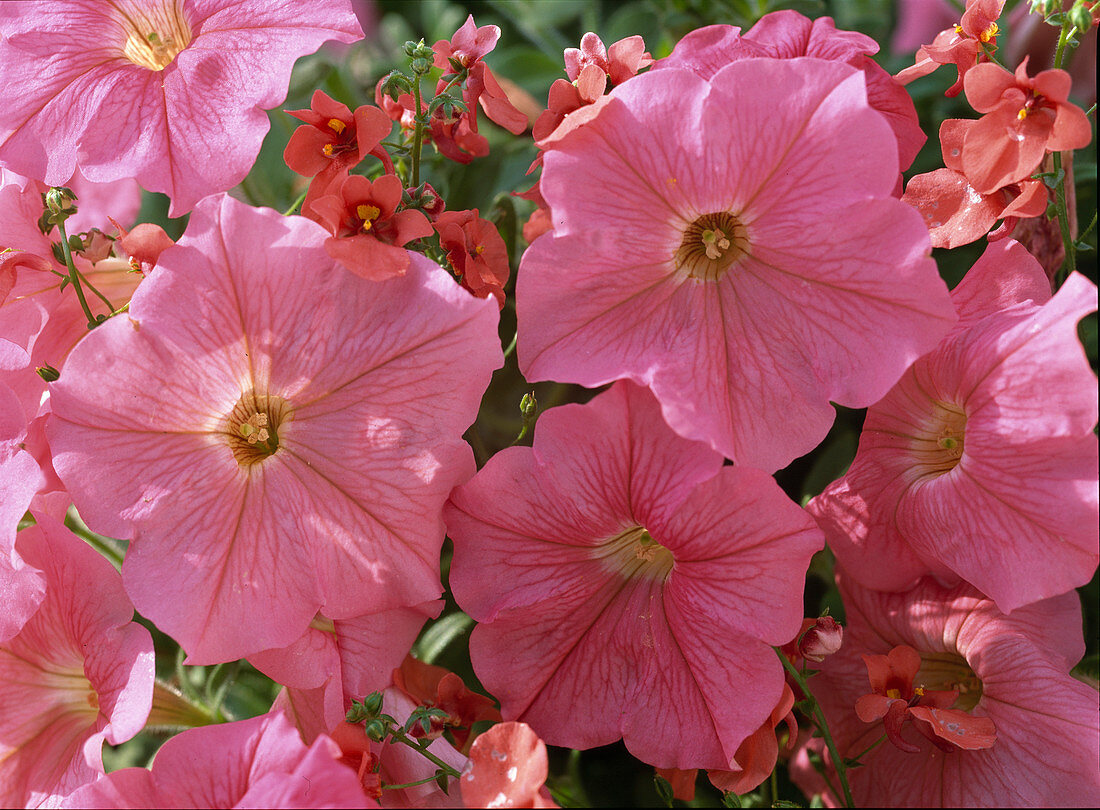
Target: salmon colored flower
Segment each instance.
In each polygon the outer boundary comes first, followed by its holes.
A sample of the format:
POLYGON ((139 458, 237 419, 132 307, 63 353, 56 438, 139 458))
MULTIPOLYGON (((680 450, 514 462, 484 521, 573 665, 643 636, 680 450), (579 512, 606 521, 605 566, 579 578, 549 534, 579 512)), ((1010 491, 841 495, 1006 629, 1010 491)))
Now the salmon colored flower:
POLYGON ((347 175, 337 179, 314 199, 308 209, 303 208, 303 213, 323 226, 332 235, 324 242, 327 255, 361 278, 377 281, 404 274, 409 266, 410 254, 403 246, 411 240, 432 235, 432 226, 422 212, 410 209, 398 210, 402 197, 402 182, 396 175, 386 174, 372 181, 360 175, 347 175))
POLYGON ((457 602, 479 623, 470 638, 471 660, 480 680, 500 701, 503 718, 525 722, 549 744, 585 749, 622 739, 633 755, 657 767, 736 769, 739 746, 761 726, 778 703, 784 686, 782 667, 770 646, 792 638, 801 623, 801 585, 808 559, 822 542, 812 522, 762 471, 722 464, 722 457, 704 444, 679 437, 668 428, 650 392, 622 381, 587 404, 561 406, 540 416, 533 447, 513 447, 496 454, 471 481, 455 489, 444 515, 455 549, 450 580, 457 602))
POLYGON ((932 42, 918 49, 914 65, 899 72, 895 77, 903 85, 933 72, 942 65, 955 65, 957 72, 957 80, 944 94, 949 97, 954 97, 962 91, 966 74, 978 64, 988 62, 987 47, 994 50, 999 29, 997 23, 1004 5, 1004 0, 967 0, 965 10, 959 23, 938 33, 932 42))
POLYGON ((447 258, 463 286, 475 295, 484 298, 492 294, 501 308, 504 303, 503 287, 507 283, 510 272, 507 248, 499 232, 492 222, 480 218, 478 208, 470 211, 447 211, 440 214, 434 222, 434 227, 439 234, 440 245, 447 253, 447 258))
POLYGON ((86 336, 67 360, 60 380, 52 385, 49 436, 55 467, 87 524, 105 535, 131 540, 122 571, 127 590, 141 612, 180 642, 195 663, 216 663, 292 645, 321 613, 336 621, 423 603, 440 595, 438 557, 443 538, 441 507, 455 484, 473 474, 473 456, 461 436, 472 421, 492 370, 502 362, 495 305, 469 296, 440 268, 421 256, 411 255, 406 275, 374 283, 341 271, 324 250, 325 231, 307 219, 249 207, 223 195, 199 204, 180 243, 161 254, 157 269, 141 287, 126 317, 113 318, 86 336))
MULTIPOLYGON (((432 732, 437 736, 445 727, 451 730, 457 748, 461 751, 467 750, 473 724, 480 721, 500 721, 501 717, 492 698, 468 690, 460 677, 444 668, 423 663, 410 656, 406 656, 400 667, 393 672, 393 685, 419 705, 441 709, 447 713, 447 718, 435 718, 439 721, 438 728, 434 719, 432 732)), ((414 727, 412 736, 422 736, 414 727)))
POLYGON ((1063 70, 1046 70, 1033 77, 1027 75, 1027 57, 1012 74, 995 64, 981 64, 967 74, 965 84, 967 99, 976 111, 986 113, 966 131, 962 152, 962 168, 972 185, 980 192, 985 193, 1025 179, 1035 172, 1047 152, 1069 151, 1087 146, 1091 141, 1091 127, 1083 111, 1067 100, 1071 85, 1070 75, 1063 70))
POLYGON ((469 758, 460 780, 461 795, 466 807, 557 808, 544 785, 550 770, 545 744, 529 726, 523 723, 508 722, 497 724, 477 737, 470 751, 469 758))

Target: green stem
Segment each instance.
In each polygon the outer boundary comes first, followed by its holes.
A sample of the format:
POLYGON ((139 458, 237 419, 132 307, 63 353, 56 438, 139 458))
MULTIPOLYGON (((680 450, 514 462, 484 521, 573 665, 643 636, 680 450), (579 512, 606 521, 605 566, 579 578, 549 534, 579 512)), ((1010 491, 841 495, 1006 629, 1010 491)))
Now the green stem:
POLYGON ((412 167, 412 173, 411 188, 419 187, 420 165, 424 131, 424 123, 421 111, 422 98, 421 93, 421 76, 416 73, 413 85, 415 117, 416 124, 414 134, 414 138, 411 155, 412 167))
POLYGON ((848 783, 845 764, 837 749, 820 706, 809 688, 806 680, 787 658, 779 648, 773 647, 783 666, 795 681, 803 693, 813 701, 813 719, 824 740, 842 787, 846 807, 851 808, 855 806, 848 783))
POLYGON ((503 355, 505 360, 514 352, 517 344, 518 335, 518 331, 514 335, 512 339, 507 348, 505 348, 503 355))
POLYGON ((382 790, 394 790, 414 787, 436 781, 438 777, 434 775, 417 781, 403 784, 386 784, 382 785, 382 790))
POLYGON ((308 193, 308 186, 283 213, 284 217, 293 213, 303 202, 308 193))
POLYGON ((884 734, 863 751, 854 757, 849 758, 850 761, 855 762, 859 762, 864 757, 884 742, 888 737, 884 734))
POLYGON ((94 285, 89 282, 85 276, 77 271, 82 281, 87 287, 93 293, 107 306, 109 312, 114 312, 114 306, 94 285))
POLYGON ((88 328, 91 329, 98 325, 97 321, 91 312, 86 300, 81 284, 80 275, 77 270, 69 247, 67 234, 65 230, 63 219, 59 219, 56 224, 60 234, 63 255, 68 269, 70 282, 76 292, 79 302, 88 322, 88 328))
POLYGON ((1068 209, 1065 190, 1066 178, 1062 171, 1061 153, 1056 151, 1053 155, 1053 165, 1055 176, 1062 175, 1055 190, 1055 206, 1057 219, 1065 253, 1065 260, 1057 275, 1058 283, 1076 270, 1076 244, 1071 234, 1068 209))
MULTIPOLYGON (((1062 175, 1055 190, 1055 208, 1065 254, 1064 263, 1056 275, 1058 283, 1076 270, 1076 244, 1070 232, 1069 216, 1065 188, 1066 178, 1062 171, 1062 163, 1061 152, 1053 152, 1053 164, 1055 176, 1062 175)), ((1068 40, 1078 31, 1066 15, 1062 25, 1054 59, 1054 69, 1062 69, 1066 58, 1068 40)))
POLYGON ((402 732, 398 729, 391 727, 389 731, 391 742, 396 741, 418 752, 427 759, 441 769, 449 776, 456 778, 460 777, 460 772, 437 757, 425 748, 413 742, 402 732))

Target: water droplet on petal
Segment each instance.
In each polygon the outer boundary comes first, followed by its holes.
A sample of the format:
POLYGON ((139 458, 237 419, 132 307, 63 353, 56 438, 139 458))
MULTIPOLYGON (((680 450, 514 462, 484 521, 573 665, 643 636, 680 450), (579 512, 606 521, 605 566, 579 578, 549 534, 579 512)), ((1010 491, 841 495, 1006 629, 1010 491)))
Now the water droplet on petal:
POLYGON ((503 762, 507 761, 508 758, 506 754, 494 749, 491 752, 491 756, 498 761, 503 762))
POLYGON ((518 774, 518 768, 515 766, 511 766, 508 770, 506 774, 507 779, 511 782, 515 782, 518 774))

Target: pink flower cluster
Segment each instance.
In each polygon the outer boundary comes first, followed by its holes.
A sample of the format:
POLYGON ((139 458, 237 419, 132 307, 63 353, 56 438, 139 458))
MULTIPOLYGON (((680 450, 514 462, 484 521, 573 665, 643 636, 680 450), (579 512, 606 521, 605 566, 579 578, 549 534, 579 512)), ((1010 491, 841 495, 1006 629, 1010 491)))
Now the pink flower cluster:
POLYGON ((0 6, 0 81, 20 88, 20 104, 0 107, 0 629, 0 796, 11 806, 553 806, 546 744, 585 749, 620 741, 687 799, 700 768, 720 791, 753 791, 777 767, 784 729, 798 782, 830 803, 1100 804, 1096 692, 1068 674, 1083 652, 1076 595, 1100 563, 1096 381, 1076 335, 1079 320, 1096 308, 1096 286, 1075 273, 1053 294, 1049 276, 1021 242, 997 238, 951 292, 930 253, 1047 206, 1037 170, 1047 155, 1086 146, 1092 136, 1062 71, 1008 73, 984 60, 1003 2, 970 2, 959 27, 936 37, 903 80, 951 63, 980 119, 947 121, 940 133, 946 169, 900 183, 925 139, 907 91, 873 61, 874 40, 788 10, 767 15, 748 31, 718 24, 692 32, 656 61, 638 35, 607 46, 592 32, 563 55, 565 71, 533 126, 536 205, 512 295, 510 246, 480 209, 452 210, 419 173, 423 145, 463 166, 489 152, 476 109, 515 137, 530 124, 485 62, 502 32, 469 19, 449 40, 407 45, 416 85, 380 81, 376 104, 353 108, 317 89, 283 155, 301 177, 301 217, 247 205, 224 193, 248 174, 297 57, 363 35, 347 1, 122 0, 108 4, 17 2, 0 6), (184 699, 155 677, 153 640, 135 610, 201 666, 245 660, 283 688, 266 715, 186 730, 164 743, 152 767, 105 772, 102 747, 166 725, 164 706, 184 699), (542 413, 534 439, 478 460, 464 437, 505 358, 498 330, 502 309, 515 302, 517 370, 527 379, 607 389, 542 413), (834 424, 834 404, 868 410, 854 462, 802 509, 772 475, 820 445, 834 424), (422 627, 444 610, 440 557, 450 537, 449 595, 474 623, 468 650, 483 696, 452 673, 409 656, 422 627), (848 620, 803 617, 806 572, 827 542, 848 620), (191 216, 179 242, 137 218, 137 182, 191 216), (795 713, 809 666, 822 671, 810 684, 832 736, 800 739, 795 713), (943 226, 929 211, 973 190, 983 197, 943 226), (126 543, 119 572, 90 546, 105 537, 126 543), (442 69, 429 100, 419 83, 442 69))

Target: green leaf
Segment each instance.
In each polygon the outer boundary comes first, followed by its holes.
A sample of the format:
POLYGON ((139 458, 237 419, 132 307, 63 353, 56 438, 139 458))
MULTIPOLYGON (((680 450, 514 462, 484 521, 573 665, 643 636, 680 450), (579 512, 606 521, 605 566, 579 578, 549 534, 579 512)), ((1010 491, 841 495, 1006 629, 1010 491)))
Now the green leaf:
POLYGON ((741 797, 732 791, 723 794, 722 798, 722 802, 725 807, 732 808, 739 808, 743 806, 741 797))
POLYGON ((444 616, 433 624, 423 633, 414 646, 413 651, 414 657, 425 663, 431 663, 437 659, 450 644, 461 636, 468 633, 474 622, 469 616, 461 612, 456 612, 444 616))
POLYGON ((659 774, 654 774, 654 786, 659 796, 664 803, 666 807, 673 808, 674 791, 670 782, 659 774))

